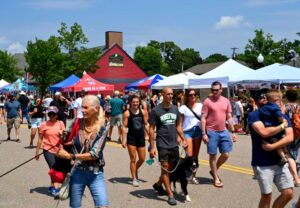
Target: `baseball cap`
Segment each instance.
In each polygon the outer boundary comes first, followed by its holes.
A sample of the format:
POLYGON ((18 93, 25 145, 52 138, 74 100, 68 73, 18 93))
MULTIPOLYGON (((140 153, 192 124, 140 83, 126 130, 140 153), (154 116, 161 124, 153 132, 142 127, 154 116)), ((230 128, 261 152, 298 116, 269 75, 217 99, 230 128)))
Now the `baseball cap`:
POLYGON ((49 106, 48 111, 48 113, 52 112, 56 114, 58 113, 58 108, 55 106, 49 106))
POLYGON ((26 95, 27 94, 23 91, 22 91, 18 94, 22 95, 26 95))
POLYGON ((59 92, 57 92, 56 91, 55 96, 61 95, 63 93, 59 92))

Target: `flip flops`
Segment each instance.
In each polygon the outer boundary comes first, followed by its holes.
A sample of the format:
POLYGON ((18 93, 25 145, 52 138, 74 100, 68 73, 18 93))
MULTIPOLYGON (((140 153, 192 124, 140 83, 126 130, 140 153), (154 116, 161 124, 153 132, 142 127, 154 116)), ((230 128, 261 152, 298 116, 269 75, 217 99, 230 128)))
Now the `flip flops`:
POLYGON ((213 184, 216 188, 223 188, 223 185, 221 181, 217 181, 215 180, 213 184))
POLYGON ((213 179, 214 180, 213 185, 217 188, 223 188, 223 184, 222 181, 218 175, 218 179, 220 180, 216 180, 213 175, 211 170, 210 172, 209 170, 209 172, 213 179))

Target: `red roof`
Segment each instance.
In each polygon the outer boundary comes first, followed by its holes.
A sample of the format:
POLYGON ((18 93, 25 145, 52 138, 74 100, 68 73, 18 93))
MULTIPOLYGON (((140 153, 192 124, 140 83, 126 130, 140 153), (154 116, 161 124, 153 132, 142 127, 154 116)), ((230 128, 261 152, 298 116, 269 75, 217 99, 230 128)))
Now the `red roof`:
POLYGON ((115 44, 103 54, 96 64, 99 66, 95 73, 89 73, 90 76, 102 82, 113 84, 117 90, 123 90, 125 86, 133 82, 141 79, 147 77, 145 73, 134 61, 118 44, 115 44), (110 58, 114 56, 114 55, 122 57, 123 61, 119 65, 111 63, 110 58))
POLYGON ((98 81, 89 76, 88 74, 84 73, 83 77, 76 83, 74 85, 62 88, 62 91, 65 92, 79 92, 84 90, 90 92, 94 92, 109 91, 113 91, 114 89, 114 85, 106 84, 98 81))

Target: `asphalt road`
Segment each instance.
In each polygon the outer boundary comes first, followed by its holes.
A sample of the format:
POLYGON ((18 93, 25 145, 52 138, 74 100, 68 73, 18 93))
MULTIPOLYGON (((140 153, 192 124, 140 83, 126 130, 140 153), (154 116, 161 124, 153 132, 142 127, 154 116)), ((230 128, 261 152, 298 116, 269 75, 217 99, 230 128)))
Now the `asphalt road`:
MULTIPOLYGON (((199 157, 200 159, 200 166, 197 173, 200 184, 198 185, 189 184, 188 189, 192 202, 185 202, 184 197, 180 194, 174 195, 178 202, 177 208, 215 208, 219 207, 230 208, 251 208, 257 207, 260 196, 259 188, 257 183, 252 176, 253 172, 250 165, 251 155, 251 142, 249 136, 240 135, 229 160, 220 171, 219 174, 223 181, 224 187, 220 189, 215 188, 212 184, 212 179, 209 174, 208 159, 206 152, 206 146, 202 145, 199 157)), ((129 159, 127 151, 118 144, 114 142, 109 142, 105 149, 105 158, 106 162, 105 171, 106 182, 108 191, 110 207, 121 208, 125 207, 146 208, 170 207, 166 201, 166 197, 157 196, 156 192, 152 189, 152 185, 158 178, 160 174, 160 170, 156 161, 151 167, 144 163, 138 174, 141 180, 140 187, 133 187, 130 183, 129 159)), ((18 207, 25 208, 56 207, 57 200, 54 200, 47 192, 49 184, 48 168, 43 157, 38 161, 33 160, 12 172, 0 178, 0 208, 9 208, 18 207)), ((28 149, 29 139, 29 131, 26 126, 22 126, 21 131, 21 143, 17 143, 12 141, 4 141, 6 138, 6 126, 0 126, 0 140, 3 142, 0 145, 0 175, 11 169, 34 156, 35 149, 28 149)), ((83 207, 93 207, 93 201, 87 188, 83 200, 83 207)), ((68 201, 60 201, 57 207, 68 207, 68 201)), ((300 188, 295 188, 295 197, 294 202, 300 193, 300 188)), ((278 192, 274 186, 273 199, 278 196, 278 192)), ((180 185, 178 184, 176 189, 180 191, 180 185)), ((14 132, 12 132, 12 140, 14 137, 14 132)), ((292 207, 290 203, 287 207, 292 207)), ((113 139, 117 139, 116 135, 113 139)))

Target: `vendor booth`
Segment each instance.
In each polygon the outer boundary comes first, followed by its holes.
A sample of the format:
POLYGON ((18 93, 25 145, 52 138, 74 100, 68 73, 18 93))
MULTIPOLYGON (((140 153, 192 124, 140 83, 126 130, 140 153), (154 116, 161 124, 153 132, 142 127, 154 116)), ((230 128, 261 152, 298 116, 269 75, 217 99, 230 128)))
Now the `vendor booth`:
POLYGON ((55 84, 55 85, 50 86, 49 89, 51 91, 58 91, 62 89, 63 87, 67 87, 73 85, 79 81, 80 79, 80 78, 73 74, 71 75, 67 78, 64 80, 60 82, 55 84))

